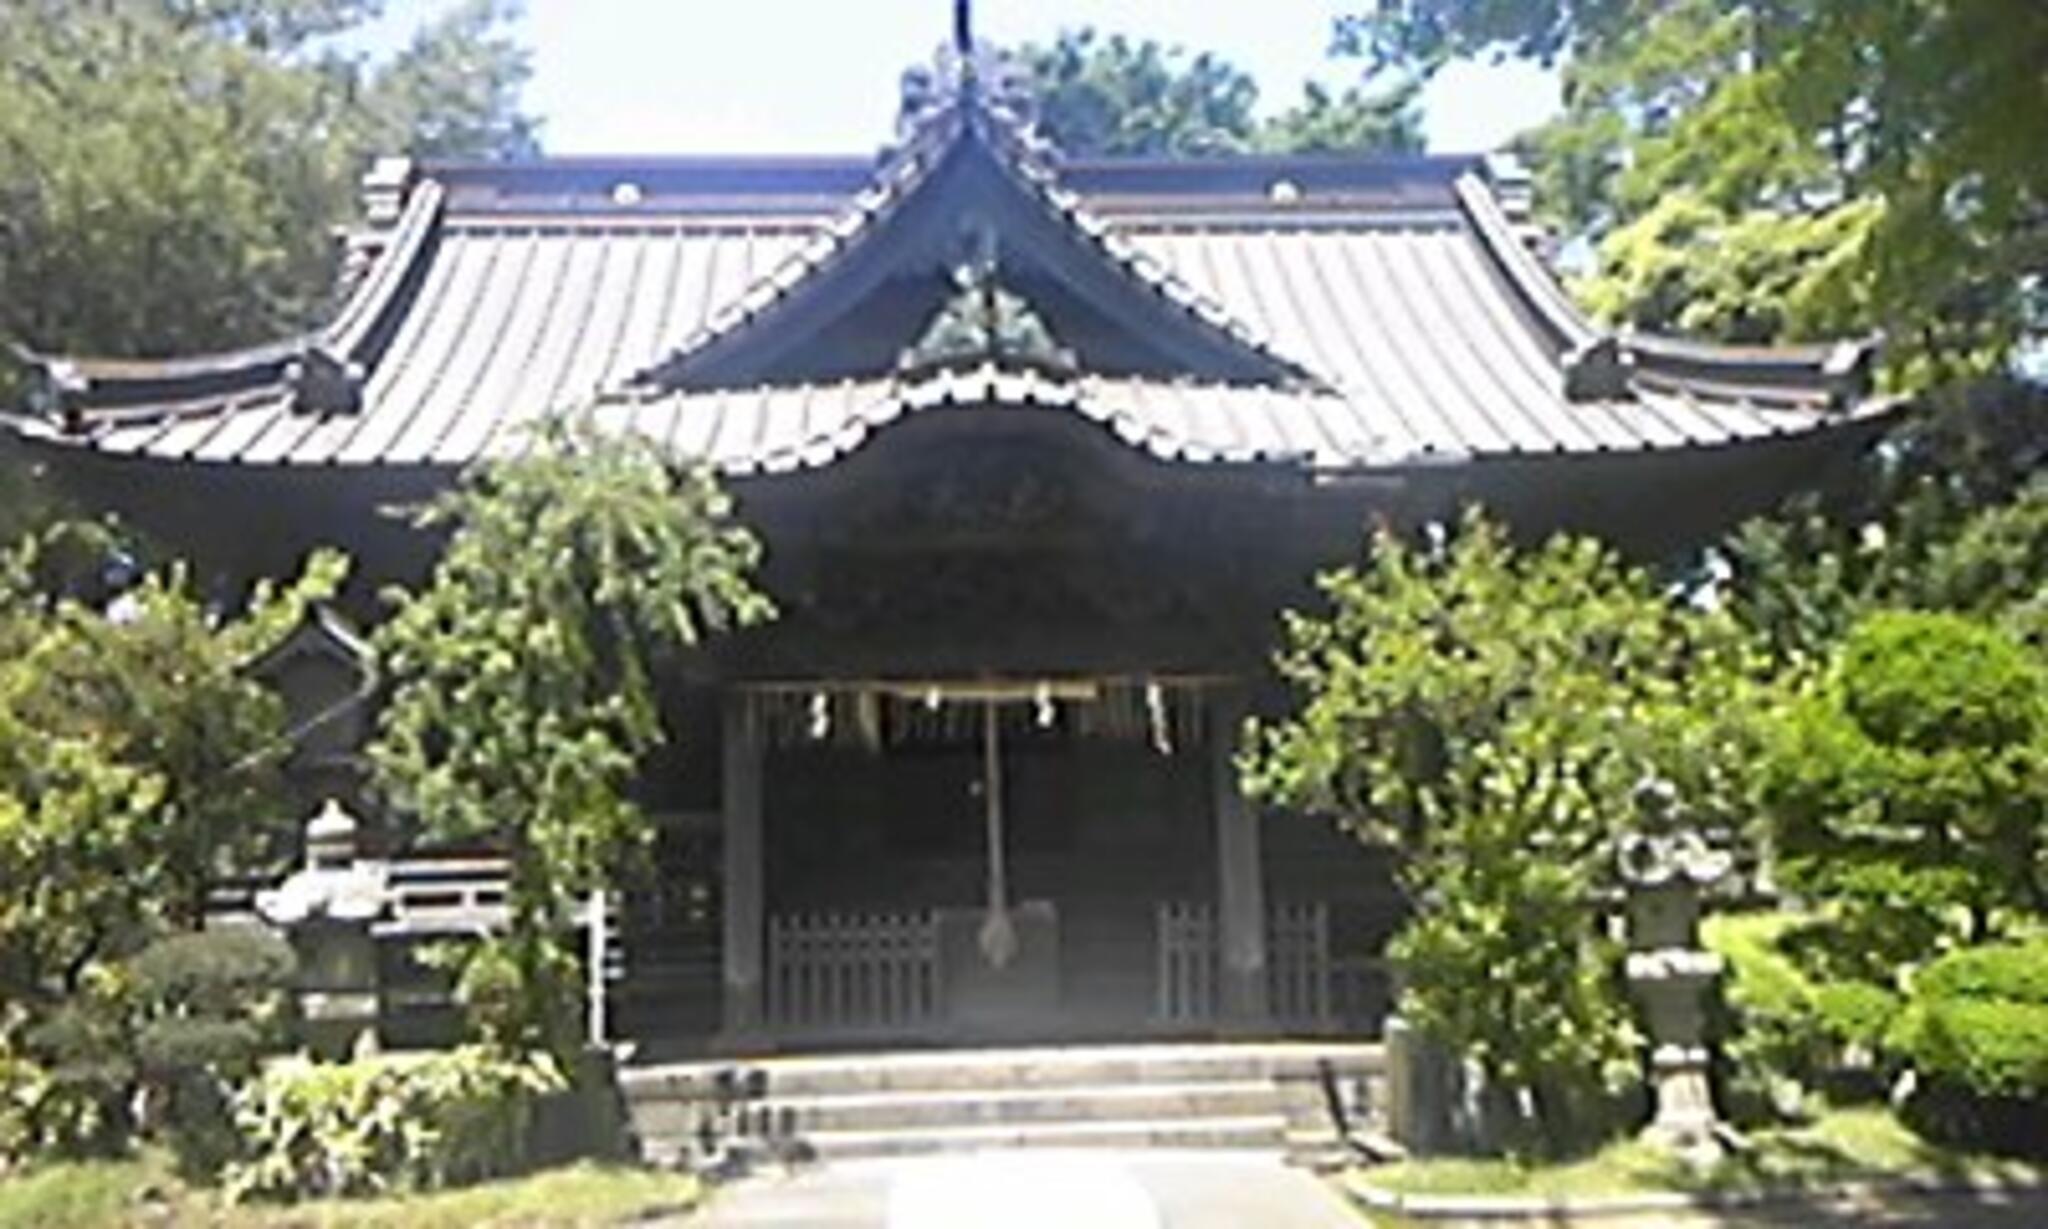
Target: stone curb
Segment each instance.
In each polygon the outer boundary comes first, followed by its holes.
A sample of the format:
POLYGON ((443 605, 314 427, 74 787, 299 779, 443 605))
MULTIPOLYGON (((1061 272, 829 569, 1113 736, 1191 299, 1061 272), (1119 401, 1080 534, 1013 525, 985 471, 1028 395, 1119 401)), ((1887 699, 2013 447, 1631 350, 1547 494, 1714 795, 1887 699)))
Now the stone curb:
POLYGON ((1899 1197, 1990 1195, 2048 1197, 2048 1180, 2007 1182, 1991 1179, 1907 1178, 1845 1182, 1809 1188, 1718 1193, 1650 1192, 1634 1195, 1583 1198, 1411 1195, 1362 1184, 1344 1183, 1343 1194, 1363 1210, 1417 1220, 1502 1221, 1591 1219, 1670 1212, 1721 1212, 1773 1205, 1822 1204, 1899 1197))

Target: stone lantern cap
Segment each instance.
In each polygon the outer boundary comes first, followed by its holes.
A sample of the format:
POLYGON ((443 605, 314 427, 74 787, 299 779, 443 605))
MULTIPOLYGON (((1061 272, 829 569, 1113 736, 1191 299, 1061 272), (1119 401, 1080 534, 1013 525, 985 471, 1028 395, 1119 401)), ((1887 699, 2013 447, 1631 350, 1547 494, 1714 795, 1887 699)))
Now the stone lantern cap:
POLYGON ((385 910, 389 872, 383 864, 360 860, 357 856, 358 821, 331 798, 305 828, 306 866, 289 877, 276 889, 257 892, 254 904, 259 915, 276 926, 291 927, 316 919, 358 923, 371 921, 385 910))
POLYGON ((307 823, 304 833, 308 867, 352 863, 356 856, 359 821, 333 798, 328 798, 318 813, 307 823))
POLYGON ((1632 888, 1651 889, 1662 887, 1704 887, 1726 876, 1733 868, 1733 858, 1727 851, 1714 849, 1696 832, 1685 830, 1666 834, 1636 833, 1620 838, 1616 848, 1617 865, 1622 880, 1632 888))

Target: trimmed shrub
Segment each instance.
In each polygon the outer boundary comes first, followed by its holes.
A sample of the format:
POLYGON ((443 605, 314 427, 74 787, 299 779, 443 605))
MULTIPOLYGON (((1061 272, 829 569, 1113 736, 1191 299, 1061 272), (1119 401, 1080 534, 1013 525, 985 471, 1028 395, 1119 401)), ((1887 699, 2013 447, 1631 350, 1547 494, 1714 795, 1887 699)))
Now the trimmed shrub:
POLYGON ((1908 1124, 1932 1138, 2037 1154, 2048 1152, 2048 939, 1962 949, 1932 963, 1913 979, 1913 1005, 1898 1021, 1888 1038, 1911 1062, 1912 1076, 1900 1109, 1908 1124))
POLYGON ((283 1048, 289 985, 297 963, 288 942, 268 932, 250 928, 184 933, 154 942, 127 963, 134 1014, 130 1043, 145 1095, 141 1129, 145 1134, 164 1134, 188 1178, 209 1180, 240 1148, 228 1109, 233 1088, 254 1074, 260 1058, 283 1048))
POLYGON ((1727 965, 1714 1006, 1712 1025, 1718 1040, 1716 1074, 1721 1105, 1738 1123, 1757 1124, 1795 1112, 1806 1082, 1819 1065, 1819 1041, 1813 1031, 1813 987, 1777 942, 1798 921, 1785 913, 1711 916, 1702 925, 1702 944, 1723 957, 1727 965))
POLYGON ((127 1040, 119 993, 99 986, 61 1005, 25 1032, 25 1056, 36 1075, 23 1087, 22 1104, 30 1124, 30 1146, 37 1155, 67 1159, 114 1156, 128 1148, 132 1126, 129 1111, 136 1071, 127 1040))
POLYGON ((441 1052, 382 1055, 341 1063, 323 1063, 300 1057, 273 1062, 235 1096, 234 1117, 248 1151, 223 1169, 224 1187, 232 1199, 260 1197, 284 1199, 437 1189, 515 1172, 526 1165, 531 1121, 539 1097, 564 1086, 559 1069, 546 1057, 509 1057, 481 1046, 441 1052))
POLYGON ((1830 1042, 1847 1050, 1859 1051, 1866 1059, 1881 1050, 1887 1032, 1902 1010, 1903 1001, 1897 993, 1872 983, 1855 981, 1838 981, 1818 985, 1813 992, 1813 1005, 1820 1033, 1830 1042))
POLYGON ((1873 982, 1815 977, 1801 962, 1812 921, 1785 913, 1758 913, 1712 917, 1703 926, 1703 943, 1728 961, 1715 1026, 1721 1040, 1719 1077, 1723 1105, 1737 1121, 1755 1123, 1795 1115, 1805 1092, 1820 1089, 1836 1100, 1879 1099, 1891 1073, 1885 1039, 1904 1006, 1899 995, 1873 982))
POLYGON ((2041 698, 2048 685, 2023 644, 1991 626, 1954 614, 1887 610, 1868 617, 1852 631, 1841 652, 1842 705, 1848 716, 1879 744, 1927 752, 2023 744, 2036 737, 2043 719, 2041 698))
POLYGON ((1806 940, 1805 967, 1885 986, 1935 951, 1989 941, 2003 917, 2035 911, 2048 886, 2043 874, 2043 816, 2048 813, 2048 674, 2026 646, 1995 627, 1952 614, 1883 610, 1856 624, 1827 671, 1769 720, 1759 782, 1785 886, 1820 904, 1823 921, 1806 940))
POLYGON ((1999 1000, 2048 1005, 2048 938, 2029 941, 1964 948, 1946 955, 1915 974, 1912 985, 1916 999, 1931 1001, 1965 998, 1999 1000))
POLYGON ((2048 1094, 2048 1005, 1983 999, 1962 998, 1930 1002, 1921 1007, 1910 1036, 1910 1055, 1919 1078, 1952 1082, 1979 1096, 2028 1098, 2048 1094))

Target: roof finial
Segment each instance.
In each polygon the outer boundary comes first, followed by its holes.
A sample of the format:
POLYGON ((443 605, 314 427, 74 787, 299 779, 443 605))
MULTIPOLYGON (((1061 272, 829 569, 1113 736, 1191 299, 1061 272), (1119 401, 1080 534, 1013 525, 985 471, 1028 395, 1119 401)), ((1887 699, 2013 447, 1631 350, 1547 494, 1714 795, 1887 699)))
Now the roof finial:
POLYGON ((954 0, 953 9, 953 39, 955 47, 964 60, 972 54, 973 44, 972 17, 972 0, 954 0))

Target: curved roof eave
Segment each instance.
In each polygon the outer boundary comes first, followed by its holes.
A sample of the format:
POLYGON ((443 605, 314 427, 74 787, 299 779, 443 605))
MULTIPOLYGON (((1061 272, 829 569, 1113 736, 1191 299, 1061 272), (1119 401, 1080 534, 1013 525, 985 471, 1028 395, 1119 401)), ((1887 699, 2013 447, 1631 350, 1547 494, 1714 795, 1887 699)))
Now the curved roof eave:
POLYGON ((214 353, 155 359, 140 359, 23 351, 21 356, 66 394, 81 397, 86 407, 124 404, 123 386, 145 388, 158 404, 180 400, 180 389, 206 387, 215 398, 224 389, 251 390, 281 385, 285 365, 313 350, 322 350, 341 360, 366 365, 374 358, 368 348, 400 302, 407 277, 429 247, 441 215, 444 193, 440 184, 428 179, 414 186, 379 253, 328 322, 320 327, 270 342, 214 353))
POLYGON ((1519 301, 1568 362, 1605 344, 1630 367, 1669 386, 1817 394, 1836 408, 1845 408, 1868 396, 1869 367, 1880 344, 1876 335, 1830 343, 1738 346, 1635 331, 1611 332, 1590 319, 1573 302, 1551 272, 1530 251, 1485 180, 1469 172, 1456 180, 1455 189, 1460 208, 1519 301))

